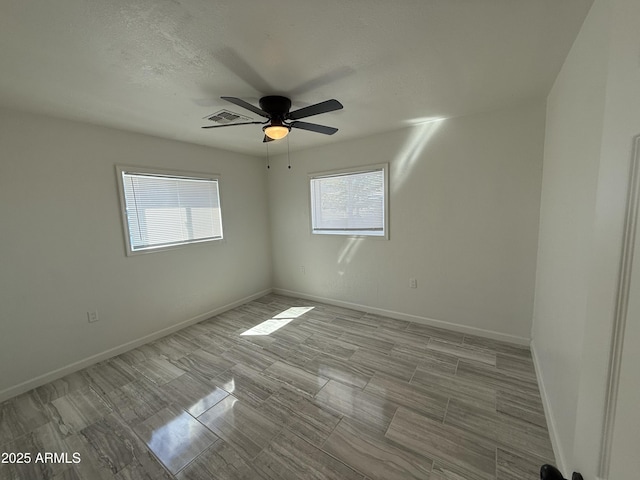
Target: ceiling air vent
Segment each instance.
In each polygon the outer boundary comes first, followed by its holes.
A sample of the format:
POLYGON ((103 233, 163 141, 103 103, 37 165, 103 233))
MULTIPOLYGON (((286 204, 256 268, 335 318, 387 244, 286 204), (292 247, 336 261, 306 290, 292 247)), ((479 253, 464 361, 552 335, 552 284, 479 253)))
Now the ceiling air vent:
POLYGON ((224 109, 219 111, 205 117, 203 118, 218 124, 224 125, 239 122, 243 122, 252 121, 253 119, 249 117, 224 109))

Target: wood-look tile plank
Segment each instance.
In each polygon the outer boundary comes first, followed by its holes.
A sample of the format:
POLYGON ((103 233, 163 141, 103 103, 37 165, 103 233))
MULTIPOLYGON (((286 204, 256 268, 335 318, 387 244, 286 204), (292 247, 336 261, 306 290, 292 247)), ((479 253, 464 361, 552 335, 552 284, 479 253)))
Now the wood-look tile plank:
POLYGON ((212 354, 205 350, 200 349, 175 361, 175 365, 182 370, 189 373, 193 376, 201 377, 206 381, 211 380, 233 366, 235 363, 220 356, 212 354))
POLYGON ((272 333, 269 337, 278 340, 283 340, 298 344, 302 343, 313 334, 303 329, 299 329, 295 322, 286 325, 282 328, 272 333))
POLYGON ((243 402, 254 406, 258 406, 281 387, 281 384, 275 380, 264 375, 261 375, 259 371, 249 366, 238 364, 213 379, 212 382, 219 387, 243 402))
POLYGON ((207 335, 213 331, 213 325, 210 319, 189 326, 184 328, 176 333, 182 336, 188 340, 192 342, 197 343, 197 339, 207 335))
POLYGON ((361 348, 351 356, 350 362, 363 366, 399 379, 409 381, 412 377, 417 367, 417 363, 415 362, 394 357, 369 350, 365 348, 361 348))
POLYGON ((235 396, 230 395, 198 417, 198 420, 235 449, 244 459, 253 460, 260 452, 283 427, 261 412, 241 402, 235 396))
POLYGON ((507 355, 508 354, 497 353, 496 369, 505 371, 524 378, 528 378, 534 381, 536 380, 536 374, 532 358, 507 355))
POLYGON ((279 360, 283 359, 290 355, 295 349, 299 348, 300 345, 296 344, 296 343, 281 339, 278 339, 274 342, 263 348, 267 353, 272 355, 279 360))
POLYGON ((363 476, 355 471, 299 437, 285 429, 256 457, 254 464, 265 476, 273 480, 298 480, 302 478, 306 480, 362 480, 363 476))
POLYGON ((332 322, 333 325, 339 326, 345 329, 345 331, 356 332, 361 329, 365 328, 374 329, 378 326, 376 321, 365 316, 360 317, 356 318, 345 318, 338 316, 332 322))
POLYGON ((328 381, 328 378, 314 374, 302 369, 280 361, 277 361, 264 370, 263 374, 269 377, 284 383, 311 396, 315 395, 328 381))
POLYGON ((176 480, 261 480, 265 478, 260 472, 256 470, 250 462, 246 461, 228 444, 221 439, 219 439, 192 462, 176 475, 176 480))
POLYGON ((416 334, 438 339, 447 342, 455 344, 461 344, 464 338, 464 334, 445 329, 412 322, 407 328, 406 331, 416 334))
MULTIPOLYGON (((450 464, 446 465, 442 465, 437 462, 435 462, 432 469, 430 480, 481 480, 485 477, 481 475, 477 475, 464 470, 456 465, 450 464)), ((515 480, 519 479, 511 479, 515 480)))
POLYGON ((111 469, 108 463, 102 459, 99 451, 95 450, 86 437, 81 434, 74 434, 64 439, 68 447, 68 451, 80 454, 81 461, 72 468, 77 472, 77 476, 82 479, 101 480, 110 480, 117 478, 111 469))
POLYGON ((53 478, 55 480, 81 480, 78 473, 77 472, 75 467, 71 466, 64 470, 60 473, 55 475, 53 478))
POLYGON ((121 358, 118 357, 104 362, 101 362, 82 371, 82 373, 94 389, 101 394, 105 394, 111 391, 135 380, 138 373, 127 363, 121 358))
POLYGON ((192 376, 187 373, 157 388, 159 389, 166 401, 174 405, 183 409, 196 418, 228 395, 229 393, 216 385, 212 382, 208 382, 192 376))
POLYGON ((209 324, 205 325, 198 323, 185 328, 179 331, 175 334, 183 339, 193 343, 200 348, 207 349, 212 353, 219 354, 232 346, 232 343, 222 337, 215 335, 215 332, 209 324))
POLYGON ((195 343, 178 334, 173 334, 156 341, 151 344, 154 347, 165 357, 174 360, 182 357, 199 349, 200 347, 195 343))
POLYGON ((22 436, 30 431, 51 421, 50 414, 41 401, 35 390, 33 390, 17 396, 0 404, 0 444, 22 436))
POLYGON ((511 390, 504 390, 498 389, 497 396, 496 410, 502 413, 519 419, 524 420, 547 429, 547 424, 541 399, 539 395, 534 394, 530 394, 526 392, 519 392, 511 390))
POLYGON ((409 346, 422 351, 426 351, 428 343, 430 338, 428 336, 418 335, 409 331, 383 327, 379 327, 372 332, 373 336, 378 339, 391 342, 396 346, 409 346))
POLYGON ((309 317, 297 327, 301 330, 306 331, 311 334, 320 333, 328 337, 337 338, 345 332, 345 330, 337 325, 333 324, 321 317, 309 317))
POLYGON ((474 477, 489 480, 494 480, 496 475, 495 453, 495 446, 479 443, 476 438, 454 427, 437 422, 403 407, 399 407, 385 435, 389 439, 394 441, 414 452, 426 455, 445 466, 453 466, 466 472, 474 477))
POLYGON ((258 409, 288 428, 288 429, 315 446, 321 446, 340 420, 341 416, 321 407, 314 403, 306 396, 287 387, 283 387, 277 392, 269 397, 258 409))
POLYGON ((452 399, 449 403, 444 423, 455 427, 473 435, 481 441, 486 441, 504 448, 515 448, 519 450, 543 457, 553 457, 553 452, 547 429, 513 417, 508 416, 498 412, 493 412, 483 409, 452 399))
POLYGON ((148 447, 173 475, 184 467, 217 440, 216 435, 187 413, 175 407, 167 407, 145 421, 138 424, 134 429, 140 438, 145 442, 148 447))
POLYGON ((426 457, 403 448, 388 439, 380 432, 365 425, 367 424, 344 418, 331 434, 323 446, 323 450, 373 480, 382 480, 429 479, 433 461, 426 457))
POLYGON ((379 431, 384 431, 388 426, 398 406, 398 405, 388 400, 340 383, 331 379, 316 396, 314 402, 321 407, 330 409, 337 413, 365 423, 379 431))
POLYGON ((157 358, 161 356, 161 352, 150 344, 146 344, 134 349, 133 349, 118 356, 116 358, 131 367, 139 363, 149 360, 153 358, 157 358))
POLYGON ((174 365, 164 358, 153 358, 144 362, 136 364, 133 368, 142 374, 145 378, 158 385, 162 385, 184 374, 184 370, 174 365))
POLYGON ((46 452, 68 453, 69 459, 72 460, 72 454, 69 450, 63 438, 59 433, 57 427, 53 422, 49 422, 4 445, 0 442, 0 452, 15 453, 28 453, 31 457, 31 463, 14 463, 10 462, 0 464, 0 480, 52 478, 62 474, 69 468, 68 464, 49 462, 36 462, 38 454, 42 455, 46 452))
POLYGON ((486 348, 495 352, 526 358, 531 358, 531 353, 528 346, 513 344, 501 341, 467 334, 464 338, 464 344, 477 347, 486 348))
POLYGON ((208 334, 193 340, 193 342, 199 344, 203 350, 217 356, 224 357, 225 352, 235 347, 235 343, 221 335, 217 335, 214 330, 208 334))
POLYGON ((393 348, 394 344, 392 341, 382 340, 377 336, 374 329, 368 331, 361 329, 356 332, 345 332, 339 337, 342 341, 353 345, 383 352, 388 352, 393 348))
POLYGON ((75 372, 48 383, 36 389, 36 393, 42 403, 48 403, 62 396, 72 392, 89 386, 89 380, 79 372, 75 372))
POLYGON ((244 335, 243 331, 237 341, 237 342, 242 345, 249 348, 253 348, 258 347, 258 349, 265 349, 278 340, 272 335, 244 335))
POLYGON ((399 330, 403 330, 407 328, 410 323, 409 321, 395 319, 383 316, 370 313, 366 313, 362 319, 366 319, 368 321, 373 321, 375 326, 384 328, 388 329, 399 330))
POLYGON ((352 344, 335 339, 321 333, 316 334, 312 335, 304 341, 304 344, 314 349, 326 354, 343 359, 348 359, 359 348, 352 344))
POLYGON ((134 463, 125 467, 114 476, 115 480, 150 480, 151 478, 161 480, 174 480, 175 477, 163 469, 162 473, 149 472, 149 468, 144 465, 134 463))
POLYGON ((236 311, 251 315, 256 317, 259 319, 267 319, 271 318, 279 313, 277 308, 275 309, 268 304, 264 304, 260 302, 255 302, 251 301, 253 302, 246 303, 238 307, 236 311))
POLYGON ((229 317, 233 312, 226 312, 226 313, 200 323, 201 325, 220 336, 232 341, 236 340, 242 331, 250 328, 251 324, 240 316, 236 315, 232 317, 229 317))
POLYGON ((327 313, 335 316, 336 317, 340 317, 348 319, 358 319, 364 316, 365 312, 337 306, 333 305, 323 305, 320 309, 327 313))
POLYGON ((225 353, 223 358, 227 361, 252 367, 261 371, 273 364, 277 360, 276 356, 263 349, 252 348, 242 345, 237 345, 225 353))
POLYGON ((523 480, 540 480, 540 470, 541 466, 547 463, 552 465, 556 463, 551 459, 542 458, 528 454, 517 453, 499 448, 497 450, 497 480, 510 480, 514 479, 523 480))
POLYGON ((477 406, 491 410, 495 410, 496 398, 496 389, 456 376, 444 375, 438 373, 434 373, 424 368, 418 367, 410 383, 422 387, 435 394, 439 394, 464 401, 477 406))
POLYGON ((457 357, 472 361, 483 363, 495 366, 496 364, 496 354, 493 352, 486 349, 464 345, 457 345, 439 340, 436 338, 431 338, 427 346, 428 349, 444 353, 453 355, 457 357))
POLYGON ((368 382, 374 374, 374 370, 363 365, 344 360, 325 354, 320 354, 310 361, 304 364, 304 369, 318 376, 335 380, 341 383, 362 389, 368 382))
POLYGON ((283 351, 277 352, 272 349, 268 350, 272 352, 284 362, 294 366, 301 367, 318 355, 320 353, 314 348, 310 347, 305 344, 301 344, 299 345, 295 345, 283 351))
POLYGON ((89 387, 72 392, 57 399, 50 403, 47 407, 58 426, 59 432, 64 436, 66 436, 77 433, 82 429, 96 422, 111 412, 111 408, 105 403, 100 396, 89 387))
MULTIPOLYGON (((14 463, 10 462, 0 464, 0 480, 8 480, 23 479, 27 480, 36 479, 49 479, 54 477, 53 465, 46 463, 37 463, 33 461, 29 463, 14 463)), ((31 433, 21 436, 3 445, 0 452, 15 453, 29 453, 34 459, 38 452, 42 452, 41 447, 35 434, 31 433)))
POLYGON ((448 402, 448 396, 425 389, 419 386, 384 374, 376 373, 366 386, 364 392, 371 394, 389 401, 394 404, 406 407, 431 418, 437 421, 443 421, 448 402))
MULTIPOLYGON (((317 320, 325 322, 330 322, 337 317, 336 313, 326 310, 326 305, 316 302, 307 302, 306 304, 310 306, 314 306, 314 309, 308 312, 305 316, 305 320, 317 320)), ((301 302, 305 302, 303 299, 301 302)))
POLYGON ((456 376, 478 385, 489 386, 500 389, 519 391, 535 394, 539 393, 538 387, 535 378, 529 378, 503 370, 499 370, 491 366, 464 360, 459 360, 456 376))
POLYGON ((127 423, 132 424, 145 420, 159 411, 166 407, 169 403, 156 388, 156 386, 146 379, 140 379, 125 385, 106 394, 102 398, 108 406, 113 410, 127 423))
POLYGON ((431 372, 449 375, 455 375, 459 358, 453 355, 447 354, 424 348, 417 348, 413 346, 404 344, 396 344, 388 354, 392 357, 398 358, 410 361, 418 364, 418 367, 431 372))
POLYGON ((110 414, 99 421, 83 429, 81 433, 93 450, 90 454, 94 457, 94 461, 102 463, 113 473, 125 478, 143 472, 148 477, 162 479, 170 478, 163 466, 158 462, 130 427, 116 414, 110 414))
POLYGON ((284 297, 280 295, 274 293, 270 293, 268 294, 263 296, 253 301, 260 303, 269 305, 270 304, 278 303, 282 301, 286 301, 287 297, 284 297))

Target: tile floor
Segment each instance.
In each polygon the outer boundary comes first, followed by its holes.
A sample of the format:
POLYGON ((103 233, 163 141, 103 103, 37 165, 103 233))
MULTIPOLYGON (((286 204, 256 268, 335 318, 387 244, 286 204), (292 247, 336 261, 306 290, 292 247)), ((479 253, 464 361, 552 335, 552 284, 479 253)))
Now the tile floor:
POLYGON ((403 321, 276 295, 269 295, 184 330, 38 388, 0 404, 0 452, 30 453, 31 464, 0 464, 0 479, 180 479, 258 479, 330 479, 535 480, 541 464, 554 461, 529 349, 522 347, 403 321), (34 461, 45 452, 61 455, 53 462, 34 461))

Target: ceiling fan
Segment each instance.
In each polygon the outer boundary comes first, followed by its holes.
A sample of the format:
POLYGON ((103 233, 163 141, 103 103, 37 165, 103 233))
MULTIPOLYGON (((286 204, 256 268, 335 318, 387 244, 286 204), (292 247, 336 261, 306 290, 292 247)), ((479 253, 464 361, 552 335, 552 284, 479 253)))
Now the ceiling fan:
POLYGON ((263 142, 268 142, 286 137, 292 127, 332 136, 339 129, 318 124, 298 121, 303 118, 342 109, 343 105, 335 99, 329 100, 290 112, 291 100, 287 97, 271 95, 260 98, 259 103, 259 108, 239 98, 233 97, 221 97, 222 99, 244 108, 267 119, 266 121, 256 121, 222 125, 203 126, 202 129, 217 128, 239 125, 258 124, 263 125, 264 137, 263 142))

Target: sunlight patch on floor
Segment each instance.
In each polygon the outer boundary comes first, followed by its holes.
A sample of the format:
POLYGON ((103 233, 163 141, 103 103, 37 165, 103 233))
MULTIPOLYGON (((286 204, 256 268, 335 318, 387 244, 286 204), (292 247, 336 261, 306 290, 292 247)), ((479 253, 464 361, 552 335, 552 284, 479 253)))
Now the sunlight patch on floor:
POLYGON ((269 335, 290 323, 293 319, 297 318, 313 309, 315 307, 292 307, 276 315, 272 318, 261 323, 251 328, 240 334, 242 336, 250 336, 269 335))

